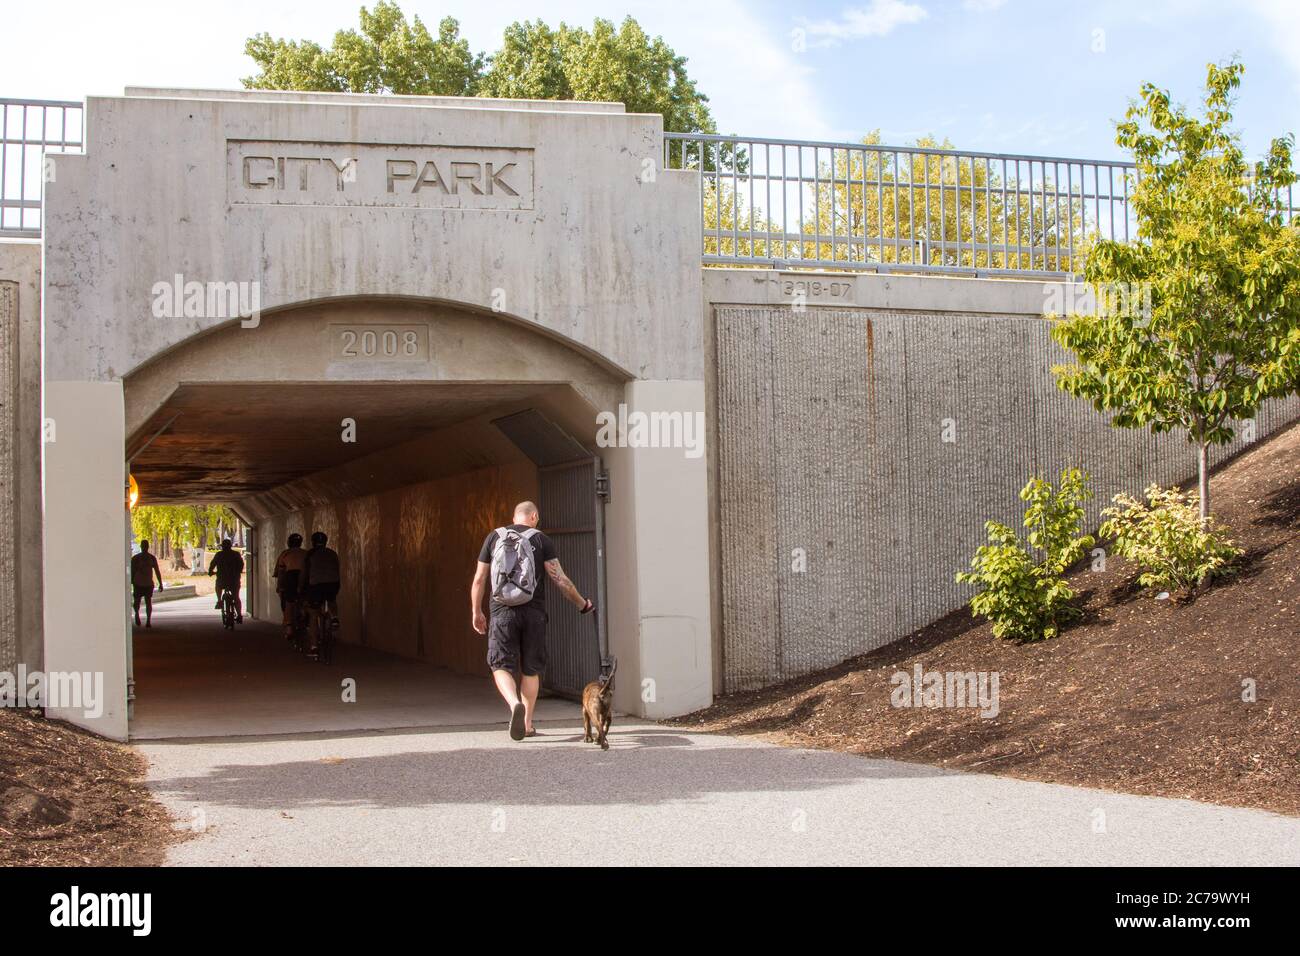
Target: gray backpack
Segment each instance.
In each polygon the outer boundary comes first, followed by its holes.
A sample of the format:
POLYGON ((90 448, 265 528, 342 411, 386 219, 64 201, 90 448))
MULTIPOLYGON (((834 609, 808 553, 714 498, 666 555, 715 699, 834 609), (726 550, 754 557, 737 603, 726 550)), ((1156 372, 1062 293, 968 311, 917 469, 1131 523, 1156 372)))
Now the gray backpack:
POLYGON ((522 532, 503 527, 495 530, 496 539, 492 552, 491 570, 493 599, 507 606, 519 606, 531 601, 537 586, 537 570, 530 539, 539 532, 533 527, 522 532))

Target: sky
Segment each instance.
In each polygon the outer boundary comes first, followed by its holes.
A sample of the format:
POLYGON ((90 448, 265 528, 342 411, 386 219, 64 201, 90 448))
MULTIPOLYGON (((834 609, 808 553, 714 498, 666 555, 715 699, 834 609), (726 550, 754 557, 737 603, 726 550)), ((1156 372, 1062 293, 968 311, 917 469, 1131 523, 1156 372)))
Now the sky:
MULTIPOLYGON (((853 142, 877 128, 886 144, 901 145, 929 134, 963 149, 1086 158, 1123 158, 1112 129, 1143 82, 1154 82, 1187 104, 1198 102, 1207 64, 1238 55, 1247 68, 1234 117, 1249 155, 1259 155, 1273 136, 1300 130, 1300 0, 864 0, 844 3, 759 0, 493 0, 403 0, 402 9, 432 25, 445 16, 455 17, 475 51, 495 51, 505 25, 524 18, 587 25, 595 18, 634 18, 688 59, 688 71, 709 100, 720 131, 754 136, 853 142)), ((337 29, 356 26, 359 0, 218 0, 209 3, 54 0, 13 0, 0 20, 0 97, 63 99, 118 93, 127 85, 238 88, 240 79, 256 71, 242 50, 247 37, 258 32, 328 44, 337 29)))

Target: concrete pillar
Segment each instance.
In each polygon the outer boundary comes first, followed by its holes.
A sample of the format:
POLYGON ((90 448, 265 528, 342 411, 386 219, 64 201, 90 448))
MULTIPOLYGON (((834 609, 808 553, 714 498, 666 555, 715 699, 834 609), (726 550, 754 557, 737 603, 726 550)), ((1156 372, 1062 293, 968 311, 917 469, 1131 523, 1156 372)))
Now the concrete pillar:
MULTIPOLYGON (((610 556, 611 650, 620 657, 616 708, 651 718, 679 715, 707 706, 712 702, 712 676, 708 492, 705 447, 639 447, 635 427, 628 427, 622 446, 605 456, 613 480, 609 540, 610 556), (624 587, 634 596, 634 604, 617 593, 624 587)), ((681 413, 692 418, 695 438, 703 442, 705 393, 703 381, 635 381, 626 386, 628 422, 638 414, 681 413)))
POLYGON ((44 583, 45 667, 47 676, 80 674, 82 698, 46 707, 47 713, 114 739, 125 740, 128 733, 127 701, 126 556, 123 551, 126 534, 123 389, 120 382, 63 382, 46 382, 45 415, 54 428, 44 449, 45 477, 44 525, 45 537, 44 583))

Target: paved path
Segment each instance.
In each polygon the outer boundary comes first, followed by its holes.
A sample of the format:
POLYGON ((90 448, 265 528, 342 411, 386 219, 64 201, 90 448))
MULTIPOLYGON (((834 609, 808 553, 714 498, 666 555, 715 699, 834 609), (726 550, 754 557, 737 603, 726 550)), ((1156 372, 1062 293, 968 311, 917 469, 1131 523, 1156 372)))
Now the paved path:
MULTIPOLYGON (((504 707, 489 679, 459 675, 421 661, 401 658, 358 645, 340 644, 331 666, 312 663, 286 645, 278 625, 245 617, 245 623, 227 632, 210 597, 182 600, 155 607, 152 628, 134 629, 136 702, 130 733, 133 740, 185 737, 225 737, 329 731, 338 732, 488 723, 497 719, 504 707), (356 700, 345 700, 341 686, 347 678, 356 700)), ((576 703, 546 697, 538 703, 541 719, 572 719, 581 713, 576 703)))
POLYGON ((490 865, 617 864, 1098 864, 1205 865, 1300 864, 1300 819, 1176 800, 1128 796, 769 745, 755 740, 685 733, 665 726, 617 722, 608 753, 581 743, 576 724, 567 720, 545 726, 546 736, 514 744, 501 726, 181 742, 145 742, 138 746, 152 763, 151 786, 182 819, 201 819, 207 830, 171 851, 174 864, 486 864, 490 865))

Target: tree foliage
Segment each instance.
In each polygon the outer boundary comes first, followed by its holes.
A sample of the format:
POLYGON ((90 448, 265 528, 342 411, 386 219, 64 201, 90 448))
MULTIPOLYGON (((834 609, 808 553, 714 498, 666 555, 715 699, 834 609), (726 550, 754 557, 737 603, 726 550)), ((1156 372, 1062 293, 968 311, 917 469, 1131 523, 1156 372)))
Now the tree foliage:
POLYGON ((505 30, 501 49, 491 56, 479 90, 482 95, 499 97, 621 102, 632 113, 658 113, 664 117, 664 129, 681 132, 716 132, 716 127, 707 106, 707 100, 687 74, 685 58, 677 55, 661 38, 650 38, 633 18, 627 16, 619 27, 598 17, 590 30, 561 23, 555 30, 540 20, 512 24, 505 30))
POLYGON ((597 18, 590 29, 562 24, 554 28, 539 20, 512 23, 504 30, 501 48, 491 56, 473 53, 460 35, 458 22, 449 16, 440 21, 436 38, 416 15, 409 23, 396 2, 378 0, 373 9, 360 8, 360 29, 339 30, 329 50, 309 40, 291 41, 261 33, 248 40, 244 49, 261 71, 243 81, 248 88, 545 99, 622 102, 629 112, 662 114, 666 130, 682 132, 716 132, 706 98, 686 72, 686 61, 660 38, 648 36, 631 16, 616 27, 611 21, 597 18))
POLYGON ((185 567, 183 550, 192 547, 207 547, 215 543, 219 536, 233 532, 238 526, 238 518, 230 508, 222 505, 155 505, 137 507, 131 514, 133 536, 136 540, 149 539, 160 558, 172 557, 173 567, 179 569, 185 567))
POLYGON ((909 263, 977 269, 1031 269, 1069 271, 1071 255, 1084 245, 1086 221, 1083 200, 1074 197, 1065 183, 1058 184, 1040 175, 1031 193, 1020 177, 1029 174, 995 160, 957 154, 951 142, 921 136, 907 152, 882 148, 878 129, 863 138, 863 150, 838 149, 819 169, 819 183, 814 184, 816 221, 804 223, 804 233, 815 233, 819 240, 802 244, 801 257, 828 260, 863 259, 885 263, 909 263), (851 246, 842 240, 847 236, 866 236, 865 245, 851 246))
POLYGON ((670 149, 669 162, 676 168, 699 168, 703 175, 705 251, 780 259, 938 266, 979 270, 1031 269, 1070 272, 1087 244, 1090 227, 1080 182, 1055 182, 1038 162, 1031 192, 1027 166, 959 154, 949 142, 925 136, 900 149, 882 146, 879 131, 873 131, 857 147, 776 147, 726 142, 670 149), (751 179, 750 170, 757 162, 766 172, 751 179))
POLYGON ((338 30, 328 51, 310 41, 287 41, 262 33, 247 40, 245 50, 262 72, 243 81, 248 88, 429 95, 472 95, 480 77, 484 58, 471 52, 467 42, 459 36, 459 23, 451 17, 441 19, 435 38, 417 15, 409 23, 396 3, 378 0, 373 9, 360 8, 360 29, 338 30))
POLYGON ((1300 375, 1300 234, 1285 214, 1289 187, 1294 183, 1291 136, 1274 139, 1265 158, 1251 165, 1244 159, 1237 134, 1230 129, 1232 94, 1239 85, 1243 67, 1236 62, 1208 67, 1203 118, 1173 104, 1169 93, 1147 83, 1117 129, 1117 142, 1133 154, 1139 177, 1131 195, 1139 229, 1136 242, 1097 241, 1089 251, 1084 276, 1101 304, 1111 300, 1105 288, 1142 287, 1144 295, 1125 298, 1150 304, 1141 310, 1099 308, 1095 314, 1073 315, 1054 324, 1053 338, 1074 353, 1075 364, 1056 367, 1058 386, 1109 414, 1117 427, 1149 427, 1154 433, 1182 429, 1198 450, 1201 518, 1209 516, 1208 446, 1232 441, 1237 422, 1253 416, 1262 400, 1295 392, 1300 375))

